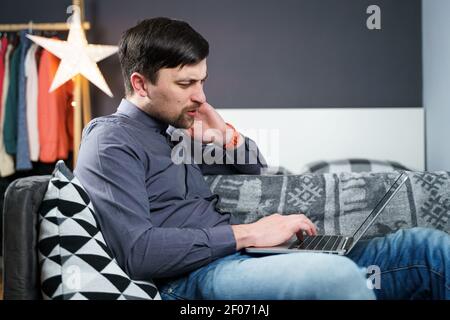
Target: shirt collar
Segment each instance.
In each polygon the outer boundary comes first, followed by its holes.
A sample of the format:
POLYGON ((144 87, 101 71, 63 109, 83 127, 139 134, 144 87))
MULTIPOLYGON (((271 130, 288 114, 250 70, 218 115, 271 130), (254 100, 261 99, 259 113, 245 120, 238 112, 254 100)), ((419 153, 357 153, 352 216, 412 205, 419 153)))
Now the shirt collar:
POLYGON ((120 104, 117 110, 117 112, 125 115, 130 118, 139 122, 150 128, 155 129, 159 132, 164 132, 168 129, 168 125, 152 117, 140 109, 134 104, 126 99, 122 99, 120 104))

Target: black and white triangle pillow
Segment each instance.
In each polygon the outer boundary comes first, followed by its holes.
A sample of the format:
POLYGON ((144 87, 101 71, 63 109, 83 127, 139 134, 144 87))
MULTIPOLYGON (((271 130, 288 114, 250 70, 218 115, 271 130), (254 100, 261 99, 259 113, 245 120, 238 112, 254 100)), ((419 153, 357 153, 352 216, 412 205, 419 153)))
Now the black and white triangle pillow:
POLYGON ((39 222, 40 226, 38 247, 41 276, 41 286, 44 299, 58 299, 62 300, 77 299, 116 299, 120 300, 137 299, 161 299, 156 286, 151 282, 131 280, 119 266, 113 257, 96 223, 93 206, 86 192, 79 181, 65 165, 63 161, 59 161, 56 167, 39 211, 39 222))

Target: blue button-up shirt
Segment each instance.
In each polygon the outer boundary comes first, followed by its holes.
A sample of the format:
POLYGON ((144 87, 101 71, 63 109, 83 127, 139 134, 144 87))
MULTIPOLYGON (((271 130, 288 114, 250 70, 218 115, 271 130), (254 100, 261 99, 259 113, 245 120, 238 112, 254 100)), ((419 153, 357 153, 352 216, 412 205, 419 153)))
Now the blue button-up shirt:
POLYGON ((236 242, 230 224, 232 224, 230 214, 216 210, 215 206, 219 197, 211 192, 201 173, 224 174, 236 173, 249 174, 259 174, 265 163, 257 148, 250 147, 253 141, 247 138, 235 151, 256 155, 257 164, 223 164, 203 165, 180 163, 174 163, 171 158, 173 147, 165 135, 169 125, 159 122, 128 101, 123 99, 116 113, 92 120, 84 130, 75 173, 88 193, 94 206, 99 224, 106 241, 121 267, 134 279, 144 279, 172 277, 194 270, 218 258, 236 252, 236 242))

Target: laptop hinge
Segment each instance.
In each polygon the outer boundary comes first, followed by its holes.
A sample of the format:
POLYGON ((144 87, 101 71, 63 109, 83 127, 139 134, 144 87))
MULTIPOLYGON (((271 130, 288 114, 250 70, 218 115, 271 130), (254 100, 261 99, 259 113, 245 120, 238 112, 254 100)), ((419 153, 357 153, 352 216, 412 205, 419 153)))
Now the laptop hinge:
POLYGON ((353 241, 353 238, 352 237, 348 237, 347 236, 346 241, 343 246, 343 249, 347 251, 352 245, 353 241))
POLYGON ((341 247, 341 248, 345 250, 346 249, 346 245, 349 238, 347 236, 344 240, 344 242, 341 247))

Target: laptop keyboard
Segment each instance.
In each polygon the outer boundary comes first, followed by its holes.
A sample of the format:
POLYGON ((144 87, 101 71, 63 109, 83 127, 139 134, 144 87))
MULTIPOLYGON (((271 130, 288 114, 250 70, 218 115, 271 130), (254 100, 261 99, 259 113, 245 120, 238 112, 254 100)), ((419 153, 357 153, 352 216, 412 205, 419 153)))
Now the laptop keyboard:
POLYGON ((293 243, 290 248, 294 248, 302 250, 307 250, 330 251, 334 251, 338 248, 340 243, 343 236, 335 236, 320 235, 316 236, 305 236, 303 241, 301 242, 298 240, 293 243))

